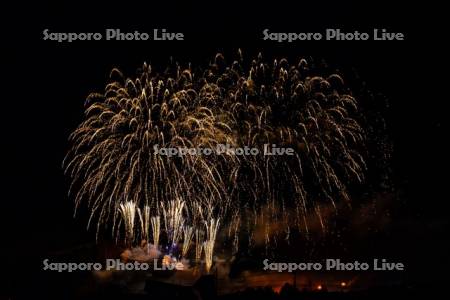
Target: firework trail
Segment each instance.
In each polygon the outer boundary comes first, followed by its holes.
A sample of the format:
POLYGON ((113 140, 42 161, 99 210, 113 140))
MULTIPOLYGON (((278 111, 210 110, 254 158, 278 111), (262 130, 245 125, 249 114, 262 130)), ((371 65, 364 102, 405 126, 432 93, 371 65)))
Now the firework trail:
POLYGON ((184 226, 183 229, 183 242, 182 253, 182 257, 187 257, 188 252, 190 248, 193 236, 193 227, 191 226, 184 226))
MULTIPOLYGON (((263 62, 260 55, 257 60, 253 61, 246 81, 237 82, 237 90, 226 98, 227 110, 231 111, 238 131, 239 143, 258 147, 263 144, 275 144, 296 149, 296 155, 291 157, 275 156, 250 156, 232 171, 236 173, 234 184, 238 186, 237 190, 253 199, 254 219, 262 207, 268 205, 274 207, 282 202, 282 216, 285 220, 289 219, 285 203, 293 203, 296 211, 295 225, 301 231, 308 232, 308 225, 304 217, 313 210, 321 221, 323 219, 317 205, 320 198, 336 207, 336 200, 348 201, 349 198, 345 182, 361 182, 364 177, 365 163, 357 148, 363 143, 364 132, 352 115, 357 112, 357 101, 349 94, 341 94, 343 82, 341 77, 334 74, 326 78, 317 76, 312 77, 306 76, 305 70, 308 66, 304 59, 296 66, 289 66, 287 60, 275 61, 272 66, 263 62), (235 99, 246 99, 246 101, 235 101, 235 99)), ((224 80, 234 74, 231 69, 220 76, 224 80)))
POLYGON ((157 249, 158 249, 160 233, 160 216, 153 216, 155 217, 151 217, 151 221, 153 237, 153 244, 156 250, 157 249))
POLYGON ((209 272, 211 268, 213 259, 214 248, 216 239, 217 232, 219 227, 220 220, 211 219, 209 222, 205 222, 206 230, 206 234, 207 238, 204 244, 205 259, 206 271, 209 272))
POLYGON ((126 201, 128 202, 122 203, 120 205, 120 212, 121 212, 124 223, 125 229, 125 244, 127 245, 131 245, 133 241, 134 237, 134 229, 136 210, 136 204, 130 201, 126 201))
POLYGON ((231 219, 231 220, 228 225, 228 239, 232 240, 232 253, 237 253, 239 249, 239 231, 241 219, 239 213, 235 212, 231 219))
POLYGON ((201 259, 203 248, 204 231, 197 229, 195 231, 195 258, 198 263, 201 259))
MULTIPOLYGON (((194 148, 215 148, 220 144, 233 144, 230 128, 207 107, 199 105, 198 96, 208 96, 209 92, 205 89, 192 90, 193 75, 190 70, 176 70, 176 78, 159 76, 154 76, 150 66, 144 65, 141 76, 134 80, 124 78, 118 70, 114 69, 111 73, 111 77, 118 76, 119 80, 107 84, 104 94, 92 93, 87 100, 86 119, 70 136, 73 145, 64 162, 65 170, 72 179, 71 191, 75 193, 76 209, 84 199, 90 209, 89 225, 93 219, 97 218, 97 235, 101 225, 112 221, 114 231, 118 216, 119 199, 133 201, 138 205, 143 202, 155 207, 159 203, 172 201, 181 195, 191 203, 196 202, 211 206, 211 201, 222 201, 228 203, 226 185, 218 164, 220 157, 214 155, 201 159, 192 155, 177 159, 159 155, 152 155, 154 146, 165 148, 189 147, 194 148)), ((222 205, 218 210, 225 210, 228 205, 222 205)))
POLYGON ((166 205, 164 202, 161 202, 161 206, 163 214, 165 228, 169 243, 171 241, 171 245, 178 243, 182 233, 183 229, 184 220, 183 215, 183 210, 185 206, 185 202, 179 199, 173 201, 169 201, 166 205))
MULTIPOLYGON (((112 224, 113 235, 120 216, 118 207, 122 201, 131 201, 140 207, 162 208, 165 228, 169 241, 175 243, 180 239, 184 222, 183 211, 196 229, 206 220, 219 219, 237 224, 242 217, 248 229, 249 243, 252 243, 252 228, 279 220, 285 225, 276 234, 290 237, 291 228, 308 234, 308 216, 314 213, 325 231, 328 222, 319 205, 327 204, 338 210, 337 202, 350 206, 349 184, 364 182, 366 166, 364 157, 366 134, 362 126, 359 104, 339 74, 329 74, 303 58, 291 64, 286 58, 267 63, 261 55, 246 63, 240 51, 238 59, 229 65, 222 54, 218 54, 206 70, 194 72, 191 67, 184 69, 178 64, 171 66, 161 75, 145 63, 135 79, 126 78, 115 68, 111 73, 111 81, 102 93, 92 93, 86 101, 85 119, 70 137, 73 146, 68 153, 64 162, 65 171, 72 180, 70 191, 74 195, 76 209, 85 202, 90 210, 89 222, 96 220, 98 233, 101 225, 112 224), (263 151, 266 144, 293 148, 295 155, 257 155, 237 156, 228 154, 165 156, 154 153, 154 148, 214 148, 227 144, 233 147, 254 147, 263 151), (264 208, 269 208, 267 213, 262 213, 264 208)), ((234 248, 238 248, 238 228, 233 224, 234 248)), ((153 238, 156 228, 152 218, 153 238)))
POLYGON ((143 213, 142 213, 140 208, 137 208, 138 213, 140 221, 141 229, 141 240, 146 240, 144 241, 149 242, 149 238, 150 218, 150 207, 147 205, 145 205, 143 209, 143 213))

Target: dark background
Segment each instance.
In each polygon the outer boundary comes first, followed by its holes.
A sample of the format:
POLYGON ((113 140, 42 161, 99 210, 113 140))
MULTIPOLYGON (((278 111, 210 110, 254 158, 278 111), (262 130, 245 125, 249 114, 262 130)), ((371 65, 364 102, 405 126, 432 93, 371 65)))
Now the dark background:
MULTIPOLYGON (((124 2, 117 4, 50 3, 12 8, 13 16, 5 27, 6 63, 2 118, 5 176, 2 200, 2 241, 4 283, 10 286, 0 292, 13 295, 20 288, 24 278, 36 275, 46 254, 94 241, 96 233, 86 231, 83 217, 73 220, 73 202, 67 195, 67 179, 63 176, 61 162, 69 146, 67 139, 82 119, 84 98, 92 91, 101 91, 112 67, 118 67, 131 77, 144 61, 151 63, 161 70, 171 56, 182 63, 207 64, 217 52, 223 52, 230 62, 239 47, 247 58, 263 51, 265 57, 297 57, 308 56, 322 58, 339 68, 354 68, 374 92, 383 94, 389 99, 390 107, 388 119, 389 133, 394 145, 393 162, 393 180, 397 194, 393 220, 390 228, 381 240, 380 253, 391 253, 407 262, 407 271, 415 281, 437 284, 444 282, 449 250, 447 245, 448 213, 446 143, 444 132, 448 90, 438 71, 443 69, 446 58, 440 45, 444 36, 439 31, 442 25, 439 9, 431 4, 396 4, 379 1, 373 4, 350 2, 341 3, 278 1, 267 3, 222 2, 195 4, 168 2, 163 5, 124 2), (371 31, 375 27, 406 33, 406 41, 306 42, 280 43, 261 40, 262 30, 268 28, 274 32, 315 32, 334 27, 349 31, 371 31), (54 32, 104 32, 104 28, 119 28, 123 31, 151 32, 153 28, 165 28, 172 32, 184 32, 186 41, 178 42, 128 41, 115 42, 91 41, 64 43, 40 40, 45 27, 54 32)), ((368 240, 354 240, 355 249, 368 240)), ((362 252, 357 255, 374 254, 362 252)))

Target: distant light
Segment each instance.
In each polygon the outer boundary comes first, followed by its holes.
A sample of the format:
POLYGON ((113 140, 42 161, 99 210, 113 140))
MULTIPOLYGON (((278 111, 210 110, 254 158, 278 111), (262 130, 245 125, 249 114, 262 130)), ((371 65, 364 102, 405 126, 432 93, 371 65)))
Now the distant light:
POLYGON ((317 290, 322 290, 322 285, 319 284, 317 287, 317 290))
POLYGON ((342 282, 340 283, 341 287, 345 287, 347 285, 346 282, 342 282))
POLYGON ((162 264, 164 265, 168 265, 170 264, 172 259, 171 258, 169 255, 165 255, 162 260, 162 264))

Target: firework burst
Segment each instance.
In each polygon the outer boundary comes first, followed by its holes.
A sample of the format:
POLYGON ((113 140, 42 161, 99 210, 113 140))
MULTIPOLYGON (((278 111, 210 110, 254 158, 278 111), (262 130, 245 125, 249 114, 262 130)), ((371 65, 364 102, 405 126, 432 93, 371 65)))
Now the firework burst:
MULTIPOLYGON (((260 54, 247 64, 239 51, 239 58, 228 66, 223 55, 219 54, 205 71, 195 72, 190 68, 183 69, 177 64, 160 75, 145 63, 137 78, 126 78, 115 68, 111 73, 112 81, 106 85, 104 92, 91 94, 86 101, 85 119, 69 138, 73 145, 64 162, 66 172, 72 179, 71 191, 74 195, 76 207, 85 202, 90 210, 89 224, 95 218, 98 232, 101 225, 112 224, 113 233, 117 234, 116 225, 121 214, 126 224, 127 239, 131 238, 130 212, 124 213, 121 203, 132 203, 138 207, 145 207, 143 212, 139 211, 143 237, 148 238, 149 210, 161 211, 169 242, 175 243, 180 240, 185 222, 190 222, 195 229, 197 256, 199 251, 199 228, 206 221, 217 220, 228 221, 234 250, 238 249, 238 224, 246 224, 250 245, 253 238, 252 227, 278 221, 283 224, 278 233, 289 239, 292 228, 305 233, 309 231, 308 216, 314 213, 325 231, 327 220, 321 205, 327 204, 337 211, 340 202, 350 205, 349 184, 363 182, 366 168, 362 150, 365 146, 365 131, 361 125, 358 103, 339 74, 324 74, 303 58, 291 64, 285 59, 265 62, 260 54), (213 149, 226 144, 236 147, 253 147, 264 151, 265 144, 294 148, 294 156, 272 155, 258 155, 240 156, 213 153, 207 156, 187 155, 173 157, 155 154, 154 148, 206 148, 213 149)), ((159 244, 159 217, 149 219, 152 225, 154 244, 159 244)), ((218 221, 206 236, 205 250, 214 248, 211 238, 218 228, 218 221)), ((270 241, 268 230, 266 240, 270 241)))

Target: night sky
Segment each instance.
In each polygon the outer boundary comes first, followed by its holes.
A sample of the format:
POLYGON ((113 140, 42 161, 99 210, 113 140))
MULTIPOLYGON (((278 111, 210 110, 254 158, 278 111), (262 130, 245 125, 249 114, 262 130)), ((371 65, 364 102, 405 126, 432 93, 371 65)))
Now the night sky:
POLYGON ((185 64, 206 65, 219 51, 231 60, 239 47, 250 57, 262 51, 265 57, 306 57, 322 58, 338 69, 360 76, 371 91, 388 99, 389 107, 386 114, 388 133, 393 145, 392 174, 392 189, 386 194, 379 193, 380 213, 389 215, 388 225, 380 226, 378 221, 364 223, 370 234, 350 233, 345 242, 350 257, 394 257, 406 263, 408 280, 431 283, 441 282, 448 262, 447 231, 448 227, 447 156, 446 126, 447 88, 437 71, 446 69, 443 64, 446 59, 440 46, 439 17, 428 7, 378 2, 374 4, 325 2, 293 5, 293 1, 276 1, 270 4, 246 4, 242 1, 234 4, 228 2, 198 5, 170 3, 164 6, 123 3, 93 7, 94 3, 84 4, 43 3, 38 7, 14 8, 18 16, 5 28, 8 32, 2 42, 9 52, 3 57, 9 70, 4 71, 7 80, 2 89, 8 93, 3 98, 3 147, 7 151, 2 156, 6 166, 2 207, 2 256, 8 267, 0 270, 9 276, 8 284, 18 285, 14 282, 23 272, 9 269, 17 264, 34 274, 38 274, 41 260, 48 254, 95 241, 95 232, 85 230, 86 215, 73 219, 73 200, 67 196, 68 180, 63 174, 61 163, 69 147, 68 136, 82 120, 84 99, 90 92, 102 90, 112 67, 119 67, 126 75, 133 76, 137 68, 145 61, 162 70, 171 57, 185 64), (305 32, 337 27, 347 30, 371 31, 375 27, 406 33, 406 41, 388 42, 361 41, 357 42, 305 42, 283 43, 261 41, 262 29, 269 28, 275 32, 305 32), (105 41, 62 43, 41 40, 44 28, 57 32, 103 32, 105 28, 119 28, 123 31, 150 31, 154 28, 164 28, 185 33, 185 42, 154 42, 150 41, 110 42, 105 41), (431 16, 433 21, 424 21, 431 16), (379 226, 380 230, 369 229, 379 226))

